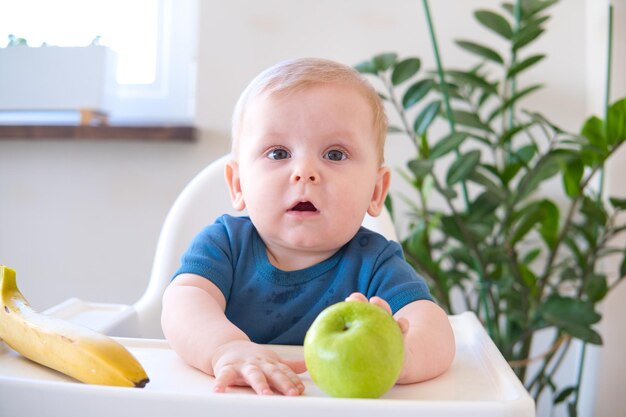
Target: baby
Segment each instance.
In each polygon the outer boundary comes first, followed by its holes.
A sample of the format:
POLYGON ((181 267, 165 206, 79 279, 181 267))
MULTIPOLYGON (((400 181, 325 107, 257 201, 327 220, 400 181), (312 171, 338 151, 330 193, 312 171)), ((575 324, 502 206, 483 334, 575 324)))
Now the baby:
POLYGON ((277 64, 257 76, 241 95, 233 115, 232 158, 224 170, 234 209, 247 209, 249 217, 222 216, 199 233, 191 244, 163 298, 162 329, 171 346, 189 364, 215 377, 214 391, 223 392, 230 386, 250 386, 259 394, 301 395, 305 388, 298 375, 306 370, 304 362, 280 358, 267 344, 301 345, 311 323, 324 308, 339 301, 371 302, 393 314, 405 337, 405 364, 397 383, 406 384, 430 379, 446 371, 454 356, 454 338, 446 313, 433 302, 425 283, 404 259, 400 245, 360 226, 366 213, 376 217, 382 212, 390 181, 390 170, 382 164, 387 122, 382 104, 374 88, 351 67, 321 59, 298 59, 277 64))

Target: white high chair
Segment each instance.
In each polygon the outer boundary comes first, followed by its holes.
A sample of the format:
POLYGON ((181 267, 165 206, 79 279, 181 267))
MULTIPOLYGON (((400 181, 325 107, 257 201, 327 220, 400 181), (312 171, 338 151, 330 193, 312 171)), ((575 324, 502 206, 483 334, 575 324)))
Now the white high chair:
MULTIPOLYGON (((158 242, 148 287, 142 297, 133 305, 93 303, 74 298, 50 309, 45 313, 84 325, 116 337, 143 365, 151 381, 144 389, 95 386, 78 383, 66 376, 28 361, 0 342, 0 416, 17 416, 54 415, 75 416, 148 415, 152 417, 177 415, 192 416, 222 415, 263 417, 338 415, 357 413, 363 417, 392 414, 396 417, 422 415, 437 417, 464 416, 505 417, 533 417, 535 413, 533 401, 472 313, 465 313, 450 317, 457 344, 455 359, 450 369, 438 378, 417 384, 394 387, 379 400, 331 399, 318 389, 306 374, 302 377, 306 387, 305 395, 300 397, 256 396, 247 388, 233 388, 228 394, 212 394, 213 379, 183 363, 163 339, 160 325, 161 297, 179 263, 180 257, 196 233, 222 213, 234 214, 223 177, 226 155, 206 167, 186 186, 173 205, 165 221, 158 242)), ((388 212, 384 211, 381 216, 374 218, 367 216, 363 225, 391 239, 397 238, 388 212)), ((302 346, 270 346, 282 356, 288 358, 302 358, 302 346)))

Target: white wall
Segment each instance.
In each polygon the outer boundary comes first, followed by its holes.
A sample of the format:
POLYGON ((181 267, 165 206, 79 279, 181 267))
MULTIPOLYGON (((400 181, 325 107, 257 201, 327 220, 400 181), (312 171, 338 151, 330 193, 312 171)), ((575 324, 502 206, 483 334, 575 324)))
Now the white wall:
MULTIPOLYGON (((17 269, 22 289, 36 308, 43 309, 74 295, 87 300, 132 303, 140 296, 148 278, 159 229, 170 205, 183 185, 206 163, 227 150, 230 113, 239 93, 250 79, 265 67, 279 60, 303 56, 321 56, 353 65, 379 52, 390 51, 422 57, 424 68, 433 69, 432 53, 420 1, 414 0, 263 0, 203 0, 200 7, 198 69, 197 123, 202 130, 202 139, 196 144, 185 144, 61 141, 0 141, 0 261, 17 269)), ((554 9, 548 32, 535 48, 537 52, 546 52, 549 58, 530 71, 523 83, 545 82, 547 87, 527 101, 527 105, 551 116, 553 120, 567 129, 578 130, 588 111, 587 71, 585 1, 563 0, 554 9)), ((445 65, 466 67, 472 57, 452 45, 453 38, 481 39, 488 34, 471 17, 472 11, 481 7, 498 7, 500 0, 437 0, 430 3, 445 65)), ((599 403, 597 416, 612 416, 613 405, 626 410, 626 400, 616 390, 625 385, 623 356, 620 351, 624 341, 623 326, 618 325, 624 310, 626 287, 606 304, 604 327, 609 344, 599 366, 599 403)), ((402 166, 412 149, 406 139, 391 137, 387 147, 387 162, 392 167, 402 166)), ((410 192, 397 178, 391 192, 410 192)), ((622 168, 612 175, 624 176, 624 163, 622 168)), ((620 65, 623 73, 626 59, 622 56, 620 65)), ((626 94, 623 84, 616 93, 626 94)))

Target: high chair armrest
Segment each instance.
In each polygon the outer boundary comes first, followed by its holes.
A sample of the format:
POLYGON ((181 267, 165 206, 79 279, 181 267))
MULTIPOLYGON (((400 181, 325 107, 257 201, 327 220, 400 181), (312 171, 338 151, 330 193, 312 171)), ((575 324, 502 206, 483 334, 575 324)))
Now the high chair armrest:
POLYGON ((94 330, 111 336, 128 337, 136 337, 139 335, 138 320, 135 309, 131 305, 87 302, 77 298, 71 298, 44 311, 43 313, 59 318, 90 328, 94 330))

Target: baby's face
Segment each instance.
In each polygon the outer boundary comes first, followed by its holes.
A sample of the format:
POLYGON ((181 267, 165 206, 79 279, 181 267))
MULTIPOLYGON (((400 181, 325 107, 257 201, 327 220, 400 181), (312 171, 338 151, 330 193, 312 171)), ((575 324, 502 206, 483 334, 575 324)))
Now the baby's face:
POLYGON ((367 211, 376 216, 380 212, 388 186, 389 170, 380 166, 374 134, 372 109, 361 95, 347 85, 313 85, 288 96, 278 95, 253 99, 247 108, 238 148, 238 166, 239 184, 231 187, 235 207, 241 209, 246 207, 253 222, 270 251, 312 252, 332 254, 355 235, 367 211))

